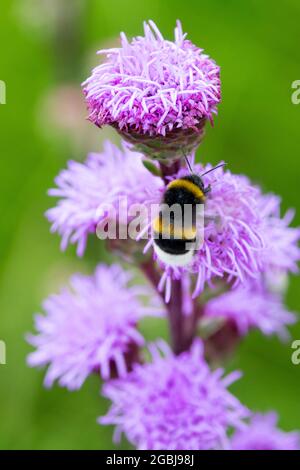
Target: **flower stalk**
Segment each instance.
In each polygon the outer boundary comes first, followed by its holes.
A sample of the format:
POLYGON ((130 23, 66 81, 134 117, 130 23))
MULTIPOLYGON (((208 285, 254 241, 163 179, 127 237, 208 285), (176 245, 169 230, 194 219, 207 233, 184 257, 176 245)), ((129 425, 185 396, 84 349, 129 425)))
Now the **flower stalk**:
POLYGON ((242 375, 237 371, 224 376, 223 370, 210 368, 223 363, 250 329, 256 328, 266 335, 275 334, 284 339, 288 336, 287 326, 295 322, 295 316, 284 307, 283 288, 273 289, 291 272, 296 272, 300 254, 299 246, 300 230, 290 227, 292 211, 281 217, 279 197, 264 193, 245 176, 232 174, 229 170, 205 165, 193 164, 193 172, 203 176, 203 184, 211 189, 205 201, 205 220, 200 248, 194 251, 188 263, 173 263, 157 251, 144 253, 154 242, 148 219, 145 227, 150 236, 146 243, 142 236, 130 236, 131 207, 141 205, 148 210, 154 204, 159 206, 170 179, 186 180, 189 173, 182 156, 192 154, 202 140, 205 123, 212 120, 221 98, 219 68, 203 51, 188 41, 178 21, 172 41, 165 40, 155 24, 151 21, 144 24, 144 35, 129 40, 121 33, 121 47, 99 52, 107 57, 83 85, 90 121, 100 128, 109 124, 126 140, 121 149, 107 142, 102 153, 90 153, 84 163, 71 161, 56 179, 56 187, 49 193, 60 200, 46 215, 53 231, 62 236, 61 249, 76 243, 78 257, 83 255, 90 235, 99 235, 99 227, 113 222, 129 236, 116 235, 107 240, 107 249, 139 269, 149 282, 145 285, 136 284, 134 275, 119 266, 99 264, 92 276, 73 275, 69 286, 43 303, 44 314, 35 317, 36 335, 28 335, 28 341, 36 349, 28 357, 29 366, 48 366, 44 386, 51 387, 55 381, 71 390, 79 389, 91 373, 97 372, 103 381, 102 395, 112 400, 109 412, 98 421, 102 424, 116 426, 115 436, 124 435, 137 449, 160 450, 273 449, 296 449, 300 447, 300 434, 286 433, 277 429, 277 416, 273 414, 251 418, 251 413, 227 388, 242 375), (169 325, 171 349, 163 339, 148 345, 139 328, 139 321, 148 316, 165 318, 169 325), (119 202, 126 197, 126 210, 119 202), (148 358, 143 356, 145 346, 149 352, 148 358))
MULTIPOLYGON (((165 305, 168 316, 169 329, 172 348, 175 354, 179 354, 189 349, 196 335, 197 323, 200 317, 200 308, 195 301, 193 303, 192 312, 188 315, 184 315, 182 307, 183 305, 183 291, 182 280, 173 280, 171 288, 171 297, 168 303, 165 302, 165 297, 162 292, 160 292, 161 298, 165 305)), ((140 264, 140 269, 156 290, 160 280, 160 276, 152 259, 148 259, 148 260, 140 264)))

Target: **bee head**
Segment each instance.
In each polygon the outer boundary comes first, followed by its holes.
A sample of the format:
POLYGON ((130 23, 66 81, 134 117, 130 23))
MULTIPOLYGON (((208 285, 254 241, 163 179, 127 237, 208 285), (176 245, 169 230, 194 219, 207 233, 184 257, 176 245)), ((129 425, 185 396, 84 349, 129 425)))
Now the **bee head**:
POLYGON ((205 194, 209 193, 211 189, 211 186, 209 185, 205 188, 202 178, 203 176, 217 169, 226 165, 226 163, 222 163, 212 168, 201 175, 200 176, 194 173, 192 169, 191 164, 185 154, 184 156, 185 160, 188 167, 190 171, 190 175, 183 178, 181 178, 191 182, 197 186, 198 186, 201 191, 205 194))

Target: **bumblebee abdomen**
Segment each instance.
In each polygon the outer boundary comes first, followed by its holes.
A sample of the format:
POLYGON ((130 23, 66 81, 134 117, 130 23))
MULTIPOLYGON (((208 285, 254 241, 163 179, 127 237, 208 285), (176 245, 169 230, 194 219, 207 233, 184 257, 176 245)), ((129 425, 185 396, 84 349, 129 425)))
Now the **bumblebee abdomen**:
POLYGON ((181 220, 176 220, 172 219, 171 222, 166 220, 161 212, 155 220, 153 225, 154 245, 154 249, 159 258, 167 264, 175 266, 183 266, 189 263, 193 256, 193 245, 196 241, 196 228, 194 225, 184 226, 181 220))
POLYGON ((197 205, 203 204, 205 200, 204 187, 201 178, 196 175, 191 175, 171 181, 168 185, 163 198, 164 207, 162 204, 158 217, 153 222, 154 249, 159 259, 167 264, 174 266, 184 266, 190 263, 193 257, 195 246, 197 232, 196 227, 196 215, 197 205), (178 205, 181 210, 178 211, 178 205))
POLYGON ((185 240, 176 239, 170 240, 159 237, 155 239, 155 244, 165 252, 174 255, 179 255, 187 253, 189 251, 187 248, 187 241, 185 240))

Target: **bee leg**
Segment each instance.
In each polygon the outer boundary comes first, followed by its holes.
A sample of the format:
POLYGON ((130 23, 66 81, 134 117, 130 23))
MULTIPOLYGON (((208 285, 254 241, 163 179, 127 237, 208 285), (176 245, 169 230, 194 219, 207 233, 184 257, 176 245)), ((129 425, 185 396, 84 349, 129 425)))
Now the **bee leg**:
POLYGON ((210 184, 204 189, 204 193, 205 195, 208 194, 211 190, 211 185, 210 184))

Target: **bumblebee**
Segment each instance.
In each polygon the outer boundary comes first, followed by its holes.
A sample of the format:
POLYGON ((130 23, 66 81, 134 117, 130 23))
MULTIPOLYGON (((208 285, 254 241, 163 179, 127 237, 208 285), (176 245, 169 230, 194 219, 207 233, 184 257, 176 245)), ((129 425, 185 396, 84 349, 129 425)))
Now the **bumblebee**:
POLYGON ((158 258, 167 265, 180 267, 188 265, 192 260, 196 246, 197 228, 196 224, 199 205, 204 205, 207 195, 211 189, 209 184, 206 188, 201 177, 225 164, 221 164, 209 170, 200 176, 193 173, 188 161, 187 162, 192 174, 171 181, 167 186, 158 215, 154 220, 153 225, 153 232, 154 250, 158 258), (186 213, 188 209, 189 213, 188 218, 186 213))

